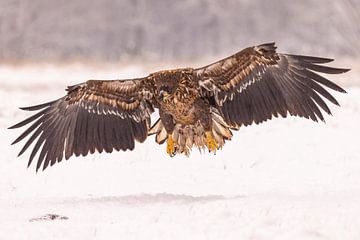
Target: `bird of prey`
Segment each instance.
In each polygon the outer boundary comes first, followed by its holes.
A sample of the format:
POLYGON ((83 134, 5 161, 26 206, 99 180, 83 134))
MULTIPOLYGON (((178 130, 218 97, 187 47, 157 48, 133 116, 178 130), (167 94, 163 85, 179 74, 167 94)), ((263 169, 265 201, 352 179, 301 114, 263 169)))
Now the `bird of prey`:
POLYGON ((274 117, 298 116, 316 121, 324 119, 321 109, 326 113, 332 114, 324 99, 334 104, 339 105, 336 99, 325 88, 345 93, 344 89, 317 73, 338 74, 346 72, 350 69, 335 68, 323 65, 334 60, 326 58, 278 53, 274 43, 268 43, 247 48, 233 55, 204 67, 196 68, 185 68, 155 72, 145 77, 125 80, 91 80, 66 88, 67 94, 57 100, 34 106, 21 108, 27 111, 39 111, 33 115, 10 128, 17 128, 30 125, 13 143, 14 144, 30 136, 18 155, 21 155, 34 143, 29 159, 28 167, 39 151, 36 169, 47 167, 72 156, 86 155, 97 151, 110 153, 114 150, 134 150, 135 141, 144 142, 149 135, 155 134, 156 143, 167 143, 166 150, 170 156, 180 153, 188 155, 194 146, 200 149, 208 149, 211 153, 222 147, 226 141, 231 139, 233 130, 237 130, 242 126, 261 123, 274 117), (160 118, 151 126, 150 119, 154 109, 158 109, 160 118))

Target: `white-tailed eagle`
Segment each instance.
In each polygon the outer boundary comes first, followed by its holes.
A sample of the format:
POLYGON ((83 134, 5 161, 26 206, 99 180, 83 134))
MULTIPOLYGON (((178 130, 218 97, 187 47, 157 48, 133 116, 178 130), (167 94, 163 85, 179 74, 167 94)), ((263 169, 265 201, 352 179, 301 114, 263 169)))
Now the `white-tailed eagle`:
POLYGON ((278 116, 285 117, 289 115, 302 117, 316 121, 324 119, 322 112, 331 113, 324 99, 338 105, 337 101, 325 88, 341 92, 345 90, 317 73, 338 74, 346 72, 350 69, 334 68, 323 65, 333 59, 277 53, 274 42, 247 48, 231 56, 201 68, 188 68, 160 71, 141 78, 122 80, 90 80, 67 88, 67 94, 57 100, 35 106, 20 108, 29 111, 39 111, 10 129, 30 125, 14 142, 14 144, 30 136, 18 155, 21 155, 33 143, 28 165, 32 162, 36 154, 39 153, 36 169, 47 167, 70 157, 105 151, 109 153, 115 150, 134 150, 135 141, 144 142, 148 135, 155 134, 157 143, 167 142, 167 153, 172 156, 178 153, 189 154, 193 146, 213 152, 222 147, 226 141, 231 139, 233 130, 237 130, 242 126, 257 124, 278 116), (160 117, 151 127, 150 116, 157 107, 160 117))

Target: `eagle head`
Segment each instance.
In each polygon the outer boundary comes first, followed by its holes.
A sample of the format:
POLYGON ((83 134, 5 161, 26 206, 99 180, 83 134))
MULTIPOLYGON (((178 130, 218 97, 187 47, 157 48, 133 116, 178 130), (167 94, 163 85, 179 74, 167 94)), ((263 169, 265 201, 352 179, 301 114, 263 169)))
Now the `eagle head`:
POLYGON ((172 94, 173 93, 173 89, 169 86, 167 85, 163 85, 165 86, 161 86, 159 92, 159 100, 162 101, 167 101, 172 94))

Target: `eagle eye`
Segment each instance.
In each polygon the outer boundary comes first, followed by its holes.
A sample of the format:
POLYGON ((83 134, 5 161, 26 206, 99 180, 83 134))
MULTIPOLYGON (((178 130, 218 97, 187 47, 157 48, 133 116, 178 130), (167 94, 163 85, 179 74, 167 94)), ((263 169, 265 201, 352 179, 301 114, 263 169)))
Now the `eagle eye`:
POLYGON ((171 93, 172 91, 172 89, 168 86, 164 86, 160 87, 160 92, 162 92, 171 93))

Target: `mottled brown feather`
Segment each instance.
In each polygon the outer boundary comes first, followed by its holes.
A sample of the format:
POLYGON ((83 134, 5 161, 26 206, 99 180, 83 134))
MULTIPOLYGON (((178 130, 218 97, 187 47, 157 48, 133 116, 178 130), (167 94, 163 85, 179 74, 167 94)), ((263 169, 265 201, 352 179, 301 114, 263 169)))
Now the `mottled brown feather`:
POLYGON ((95 150, 100 152, 104 151, 110 153, 113 149, 120 150, 134 149, 134 140, 141 142, 145 141, 150 124, 150 114, 154 111, 150 103, 153 90, 147 87, 151 86, 144 83, 147 79, 103 81, 90 80, 84 83, 69 87, 67 95, 55 101, 30 107, 24 108, 24 110, 35 111, 40 110, 40 112, 9 128, 17 128, 32 123, 30 127, 13 142, 13 144, 18 142, 28 136, 30 137, 18 155, 20 155, 25 152, 34 141, 35 144, 30 156, 28 165, 30 165, 37 153, 39 153, 36 170, 41 168, 45 169, 49 166, 61 161, 65 154, 65 159, 70 158, 73 154, 77 156, 81 155, 86 156, 89 152, 94 154, 95 150))
POLYGON ((227 58, 201 68, 195 69, 195 74, 199 82, 202 96, 207 97, 211 96, 215 98, 217 106, 223 115, 227 123, 235 127, 243 125, 247 126, 253 123, 259 123, 267 120, 279 115, 286 117, 287 114, 308 118, 317 121, 317 119, 324 120, 319 107, 329 114, 331 113, 328 107, 321 97, 325 98, 338 106, 336 99, 323 87, 326 87, 336 91, 345 92, 345 90, 327 79, 315 73, 316 72, 331 74, 337 74, 346 72, 350 69, 333 68, 327 66, 317 65, 319 64, 331 62, 331 59, 297 55, 281 54, 276 52, 276 48, 274 42, 253 47, 247 48, 227 58))

